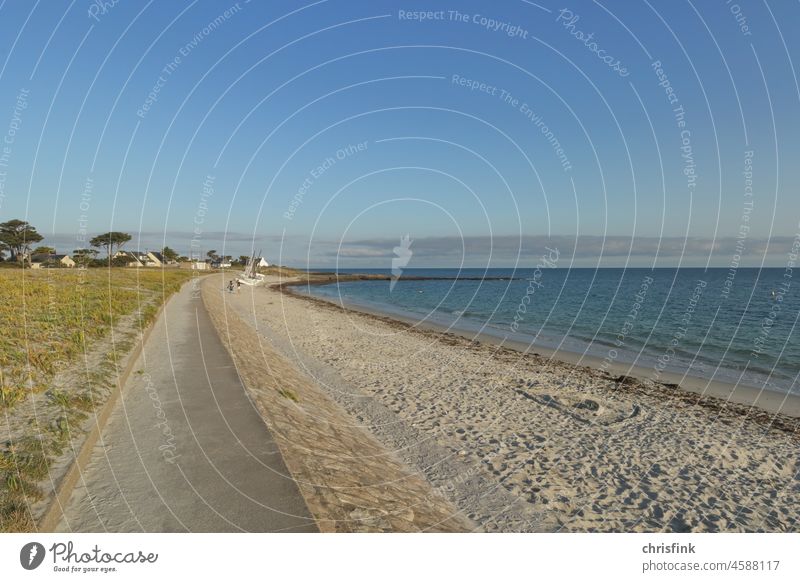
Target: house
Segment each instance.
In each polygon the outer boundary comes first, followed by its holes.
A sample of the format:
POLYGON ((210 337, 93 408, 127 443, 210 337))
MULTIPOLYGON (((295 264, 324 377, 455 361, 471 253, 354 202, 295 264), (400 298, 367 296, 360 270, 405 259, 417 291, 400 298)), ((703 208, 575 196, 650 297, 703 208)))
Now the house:
POLYGON ((268 267, 271 265, 262 257, 261 257, 258 263, 258 266, 259 268, 264 267, 268 267))
POLYGON ((143 264, 139 253, 132 251, 128 251, 118 250, 113 257, 114 260, 125 261, 126 266, 143 266, 143 264))
POLYGON ((164 266, 167 262, 163 255, 159 252, 148 251, 146 254, 149 260, 148 266, 164 266))
POLYGON ((31 268, 35 269, 44 268, 71 268, 75 267, 76 263, 69 255, 63 254, 35 254, 30 257, 31 268))
POLYGON ((161 253, 149 251, 145 252, 137 251, 119 251, 114 255, 114 259, 123 258, 127 260, 127 266, 132 267, 159 267, 164 265, 165 261, 161 253))
POLYGON ((179 268, 183 269, 200 270, 206 270, 210 269, 210 265, 208 262, 197 260, 192 260, 179 263, 179 268))
POLYGON ((118 259, 125 259, 127 267, 141 267, 145 266, 147 259, 146 254, 138 251, 118 251, 113 258, 118 259))
POLYGON ((211 268, 217 269, 222 268, 231 268, 232 264, 228 261, 220 260, 222 261, 215 261, 211 263, 211 268))

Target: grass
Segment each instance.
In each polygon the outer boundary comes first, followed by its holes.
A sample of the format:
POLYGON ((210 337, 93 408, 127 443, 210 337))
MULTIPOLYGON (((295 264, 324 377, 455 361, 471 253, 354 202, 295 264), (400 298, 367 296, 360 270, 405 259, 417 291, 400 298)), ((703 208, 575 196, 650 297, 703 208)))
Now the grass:
POLYGON ((308 272, 288 267, 273 265, 272 266, 259 269, 259 273, 267 275, 280 276, 288 278, 295 277, 308 277, 308 272))
POLYGON ((4 329, 0 341, 0 377, 3 387, 26 386, 31 390, 43 391, 58 365, 73 361, 84 352, 86 346, 106 336, 113 322, 141 308, 140 323, 145 326, 156 313, 158 305, 149 300, 155 295, 169 296, 191 275, 185 271, 142 271, 131 269, 95 269, 86 271, 49 270, 38 272, 27 270, 7 270, 0 272, 0 329, 4 329))
POLYGON ((25 399, 27 391, 23 386, 9 386, 5 384, 2 377, 0 377, 0 408, 11 408, 17 403, 25 399))
POLYGON ((296 393, 292 390, 287 388, 282 388, 278 390, 279 395, 290 400, 294 402, 299 402, 299 398, 296 393))
POLYGON ((109 340, 112 327, 124 320, 132 323, 134 329, 144 329, 154 318, 164 300, 192 276, 191 271, 177 270, 115 268, 82 270, 59 269, 38 271, 17 269, 0 269, 0 415, 6 419, 11 440, 0 444, 0 531, 29 531, 35 527, 28 508, 30 502, 41 497, 37 483, 47 477, 51 461, 60 454, 71 437, 82 428, 86 416, 103 397, 102 388, 112 384, 117 361, 134 346, 132 339, 119 338, 112 344, 109 340), (83 381, 64 389, 52 385, 57 373, 83 366, 85 353, 101 348, 105 355, 95 367, 82 374, 83 381), (31 423, 23 434, 11 427, 24 426, 22 403, 41 394, 37 405, 51 412, 52 421, 43 425, 31 423))

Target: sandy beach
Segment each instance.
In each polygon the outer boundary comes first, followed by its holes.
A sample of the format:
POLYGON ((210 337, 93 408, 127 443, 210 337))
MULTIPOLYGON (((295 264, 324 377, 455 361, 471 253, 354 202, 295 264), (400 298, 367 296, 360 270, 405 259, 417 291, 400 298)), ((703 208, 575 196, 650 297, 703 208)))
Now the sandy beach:
POLYGON ((224 316, 246 322, 268 349, 276 351, 331 398, 354 424, 371 436, 484 531, 700 531, 800 531, 799 420, 787 414, 774 414, 775 409, 797 414, 797 399, 762 395, 757 406, 739 403, 753 401, 759 394, 738 389, 726 403, 726 386, 704 386, 677 378, 686 390, 637 378, 633 370, 594 370, 585 359, 580 365, 516 350, 358 312, 267 286, 224 295, 224 316), (717 395, 701 397, 694 392, 717 395))

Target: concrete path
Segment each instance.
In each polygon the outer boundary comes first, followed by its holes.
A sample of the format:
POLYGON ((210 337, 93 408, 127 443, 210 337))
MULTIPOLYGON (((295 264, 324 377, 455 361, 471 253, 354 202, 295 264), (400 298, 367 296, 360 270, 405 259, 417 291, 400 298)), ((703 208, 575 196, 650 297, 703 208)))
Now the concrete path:
POLYGON ((170 300, 156 324, 95 450, 93 456, 71 498, 56 531, 165 532, 181 531, 204 532, 245 531, 267 532, 286 531, 317 531, 316 525, 267 428, 248 397, 229 356, 215 332, 199 294, 189 284, 170 300))

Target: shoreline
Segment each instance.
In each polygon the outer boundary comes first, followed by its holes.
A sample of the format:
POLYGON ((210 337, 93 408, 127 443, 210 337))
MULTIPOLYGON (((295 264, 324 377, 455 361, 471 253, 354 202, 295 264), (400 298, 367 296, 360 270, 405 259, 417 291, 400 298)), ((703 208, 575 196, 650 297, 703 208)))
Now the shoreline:
MULTIPOLYGON (((355 312, 376 318, 381 321, 395 323, 413 331, 420 330, 459 337, 476 344, 487 344, 525 356, 532 355, 574 366, 587 368, 596 373, 635 379, 640 382, 650 381, 666 390, 676 389, 702 397, 758 409, 764 412, 796 419, 800 417, 800 396, 788 393, 697 377, 666 370, 662 371, 658 380, 652 379, 652 370, 648 367, 616 361, 604 367, 604 359, 594 355, 527 344, 517 340, 501 338, 488 332, 473 333, 469 331, 428 321, 420 322, 411 317, 405 317, 399 314, 384 312, 354 303, 339 303, 309 294, 294 292, 291 287, 327 285, 336 281, 324 280, 281 282, 274 287, 295 297, 324 304, 342 310, 355 312)), ((339 277, 339 281, 365 280, 355 275, 351 280, 339 277)))

